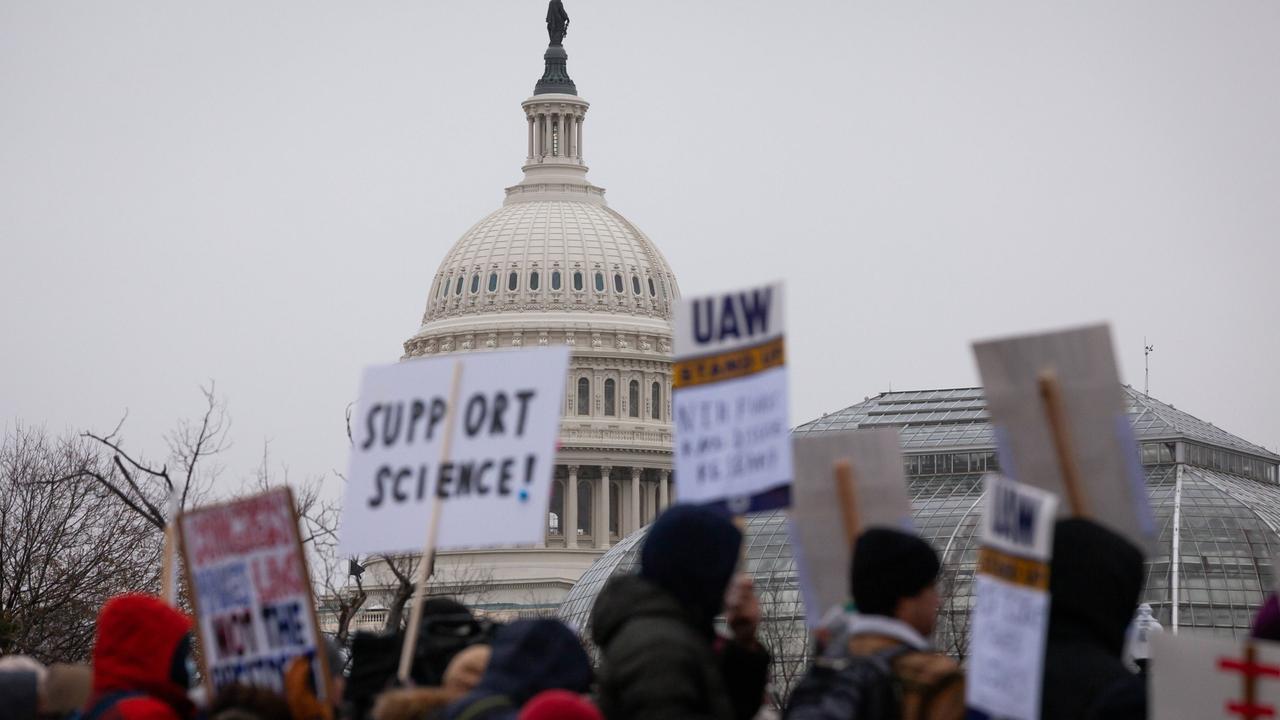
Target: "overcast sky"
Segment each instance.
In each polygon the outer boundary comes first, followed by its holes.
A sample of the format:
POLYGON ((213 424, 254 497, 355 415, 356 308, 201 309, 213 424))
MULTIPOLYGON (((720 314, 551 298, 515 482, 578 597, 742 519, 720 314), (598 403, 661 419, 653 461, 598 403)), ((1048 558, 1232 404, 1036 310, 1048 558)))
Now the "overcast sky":
MULTIPOLYGON (((886 390, 968 386, 978 381, 969 343, 976 338, 1097 321, 1112 322, 1123 379, 1142 388, 1144 335, 1153 344, 1151 394, 1254 442, 1280 448, 1280 304, 1275 287, 1280 254, 1280 2, 892 2, 622 2, 568 0, 570 72, 592 107, 584 135, 591 180, 667 254, 685 295, 780 277, 789 283, 793 422, 804 421, 886 390)), ((0 422, 109 430, 128 408, 127 440, 155 457, 164 455, 163 432, 201 409, 199 385, 213 378, 229 402, 234 447, 223 459, 228 488, 253 471, 265 441, 295 475, 317 475, 345 467, 344 413, 364 364, 394 361, 419 322, 436 265, 465 229, 500 205, 503 187, 519 181, 527 131, 520 106, 542 71, 545 1, 3 1, 0 19, 0 422)))

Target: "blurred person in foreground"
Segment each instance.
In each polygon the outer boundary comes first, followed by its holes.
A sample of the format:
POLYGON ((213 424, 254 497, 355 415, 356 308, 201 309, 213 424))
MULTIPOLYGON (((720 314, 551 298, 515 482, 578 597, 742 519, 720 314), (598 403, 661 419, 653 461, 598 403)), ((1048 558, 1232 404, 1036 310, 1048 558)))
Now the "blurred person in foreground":
POLYGON ((157 597, 143 594, 127 594, 112 598, 103 607, 98 617, 92 664, 93 677, 91 693, 82 720, 187 720, 194 717, 195 708, 188 696, 194 675, 190 619, 157 597))
POLYGON ((590 661, 574 632, 556 619, 520 620, 499 629, 494 638, 488 663, 478 684, 462 698, 449 706, 442 715, 448 720, 516 720, 518 713, 531 698, 547 690, 564 690, 577 694, 584 694, 591 688, 592 674, 590 661))
POLYGON ((847 626, 830 636, 841 645, 830 647, 806 674, 792 694, 786 714, 787 720, 828 720, 900 718, 957 720, 965 716, 964 679, 955 660, 933 651, 930 641, 940 604, 937 582, 941 562, 930 544, 915 535, 890 528, 871 528, 857 537, 851 569, 851 594, 858 613, 835 616, 846 618, 847 626))
POLYGON ((441 716, 446 708, 477 687, 487 667, 492 650, 489 645, 477 644, 464 649, 455 655, 444 672, 443 683, 439 686, 402 688, 385 691, 378 696, 372 712, 373 720, 428 720, 441 716))
POLYGON ((740 576, 730 587, 743 536, 727 517, 703 507, 679 504, 665 511, 652 525, 641 550, 640 573, 613 578, 600 593, 591 615, 591 637, 601 651, 598 698, 601 712, 611 720, 640 720, 666 718, 706 718, 716 720, 747 720, 755 715, 764 699, 770 656, 755 638, 761 612, 748 576, 740 576), (726 638, 716 634, 715 619, 723 607, 731 636, 726 638))
MULTIPOLYGON (((469 647, 490 642, 493 631, 491 624, 477 619, 465 605, 447 597, 432 597, 423 602, 422 625, 410 671, 411 685, 415 687, 441 687, 447 669, 457 655, 469 647)), ((351 716, 359 720, 369 717, 376 701, 386 690, 398 686, 397 673, 404 633, 379 634, 360 632, 353 637, 350 671, 342 696, 348 705, 351 716)))
POLYGON ((1127 670, 1122 658, 1127 628, 1142 589, 1143 553, 1120 535, 1089 520, 1074 518, 1056 522, 1050 571, 1050 612, 1041 703, 1041 720, 1076 720, 1080 718, 1137 719, 1146 718, 1146 679, 1127 670))

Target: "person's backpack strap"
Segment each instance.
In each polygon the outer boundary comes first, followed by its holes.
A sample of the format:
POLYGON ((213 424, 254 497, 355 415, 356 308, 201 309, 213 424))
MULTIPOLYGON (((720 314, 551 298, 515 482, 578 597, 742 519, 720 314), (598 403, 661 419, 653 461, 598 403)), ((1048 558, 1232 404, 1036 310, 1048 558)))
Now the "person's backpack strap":
POLYGON ((143 695, 140 691, 119 691, 104 695, 81 715, 79 716, 79 720, 99 720, 111 709, 120 702, 135 697, 139 697, 143 695))
POLYGON ((897 653, 895 657, 903 657, 903 662, 898 665, 895 674, 895 684, 902 703, 903 717, 912 720, 927 720, 937 717, 953 718, 964 716, 963 686, 964 674, 950 659, 932 652, 918 651, 909 648, 904 652, 897 653))
POLYGON ((880 720, 884 718, 897 718, 901 704, 901 688, 893 670, 893 663, 912 648, 902 645, 895 645, 869 655, 817 658, 793 691, 784 716, 790 720, 880 720))

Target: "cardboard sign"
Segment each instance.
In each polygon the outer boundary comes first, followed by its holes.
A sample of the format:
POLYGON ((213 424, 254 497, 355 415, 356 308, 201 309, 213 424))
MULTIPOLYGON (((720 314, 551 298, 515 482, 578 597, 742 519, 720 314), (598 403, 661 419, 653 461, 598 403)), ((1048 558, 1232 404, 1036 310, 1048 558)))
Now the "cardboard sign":
POLYGON ((434 503, 443 503, 436 548, 441 549, 536 543, 545 536, 557 437, 569 356, 568 347, 546 347, 526 350, 463 354, 366 368, 352 419, 353 438, 340 531, 340 552, 347 555, 421 550, 426 539, 428 518, 434 503))
POLYGON ((849 595, 852 548, 846 540, 845 525, 834 469, 838 462, 847 461, 852 471, 858 530, 878 525, 911 531, 912 517, 897 429, 876 429, 830 433, 798 435, 794 440, 796 478, 792 486, 792 504, 790 514, 792 544, 808 626, 817 629, 824 614, 833 607, 845 604, 849 595))
POLYGON ((1113 529, 1146 552, 1157 536, 1139 456, 1119 381, 1108 327, 1103 325, 1074 330, 977 343, 974 347, 998 448, 1002 474, 1017 481, 1053 492, 1064 500, 1059 507, 1060 516, 1079 514, 1113 529), (1070 472, 1077 480, 1070 485, 1063 480, 1070 472), (1083 507, 1079 510, 1070 507, 1078 501, 1083 507))
POLYGON ((302 548, 292 495, 287 487, 224 504, 204 507, 181 514, 178 519, 180 542, 196 613, 203 674, 211 694, 230 684, 248 684, 283 690, 283 674, 292 660, 299 656, 311 657, 316 689, 325 697, 330 696, 327 654, 322 651, 308 569, 302 548))
POLYGON ((774 284, 684 300, 677 309, 674 344, 675 469, 680 501, 703 504, 724 503, 732 513, 739 514, 787 506, 792 473, 784 336, 783 286, 774 284))
POLYGON ((1243 718, 1271 718, 1280 716, 1280 643, 1257 641, 1246 642, 1190 632, 1178 634, 1165 633, 1152 635, 1151 676, 1148 695, 1150 717, 1162 720, 1239 720, 1243 718))
POLYGON ((1014 720, 1035 720, 1039 717, 1049 606, 1048 584, 1057 498, 1051 493, 992 474, 985 476, 984 512, 977 572, 974 579, 975 605, 972 614, 970 654, 965 700, 971 716, 1014 720))

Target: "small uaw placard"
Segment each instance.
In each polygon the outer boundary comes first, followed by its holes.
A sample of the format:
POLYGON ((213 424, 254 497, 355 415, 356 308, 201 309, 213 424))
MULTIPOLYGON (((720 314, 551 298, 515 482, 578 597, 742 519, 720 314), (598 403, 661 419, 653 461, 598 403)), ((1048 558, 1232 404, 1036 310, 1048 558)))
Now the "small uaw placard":
POLYGON ((971 616, 972 628, 966 696, 969 719, 999 718, 1003 720, 1036 720, 1040 715, 1041 693, 1050 599, 1048 587, 1057 497, 1052 493, 990 473, 985 478, 983 521, 977 571, 974 580, 975 605, 971 616))
POLYGON ((778 283, 683 300, 676 314, 674 349, 675 470, 679 501, 700 504, 723 503, 731 513, 740 514, 788 506, 793 471, 784 340, 784 296, 782 283, 778 283))
POLYGON ((340 529, 340 553, 348 555, 422 550, 433 505, 442 504, 435 546, 442 550, 499 545, 533 544, 545 536, 555 453, 569 354, 567 347, 461 354, 366 368, 352 419, 353 440, 340 529))

